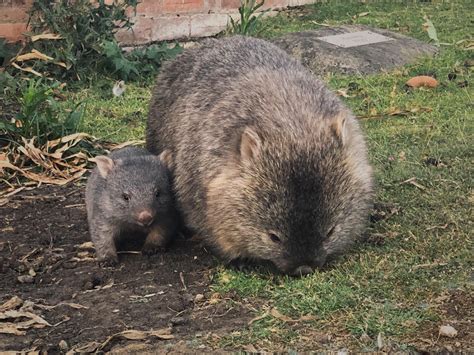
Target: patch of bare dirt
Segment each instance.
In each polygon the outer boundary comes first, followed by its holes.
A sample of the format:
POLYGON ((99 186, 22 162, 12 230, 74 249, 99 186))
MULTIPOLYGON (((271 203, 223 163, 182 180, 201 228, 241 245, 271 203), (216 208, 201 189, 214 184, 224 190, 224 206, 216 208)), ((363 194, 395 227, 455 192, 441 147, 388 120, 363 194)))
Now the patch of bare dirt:
POLYGON ((439 302, 439 313, 442 315, 440 320, 426 324, 420 331, 416 339, 412 339, 409 343, 415 347, 421 353, 432 353, 434 352, 446 354, 455 353, 472 353, 474 350, 474 294, 468 290, 456 289, 440 297, 435 301, 439 302), (451 337, 440 334, 440 326, 450 326, 457 332, 451 337))
MULTIPOLYGON (((235 296, 231 302, 216 297, 209 289, 217 261, 198 242, 191 240, 179 240, 166 252, 146 258, 139 253, 120 254, 120 265, 112 268, 100 268, 93 257, 94 253, 82 244, 89 241, 84 200, 84 187, 80 185, 70 185, 66 187, 44 187, 12 196, 0 209, 0 307, 15 296, 22 301, 11 309, 17 312, 30 312, 43 318, 49 325, 28 325, 28 317, 13 317, 0 320, 0 351, 33 349, 51 352, 65 352, 69 349, 95 343, 102 344, 112 335, 128 330, 150 331, 159 329, 169 335, 167 340, 152 336, 135 341, 119 336, 113 338, 101 349, 119 351, 129 348, 128 352, 141 352, 140 346, 167 351, 172 349, 207 350, 200 340, 241 329, 253 315, 235 296), (2 334, 1 330, 10 327, 24 335, 2 334), (24 329, 16 329, 20 323, 27 324, 24 329)), ((133 247, 138 251, 140 246, 139 240, 133 247)))

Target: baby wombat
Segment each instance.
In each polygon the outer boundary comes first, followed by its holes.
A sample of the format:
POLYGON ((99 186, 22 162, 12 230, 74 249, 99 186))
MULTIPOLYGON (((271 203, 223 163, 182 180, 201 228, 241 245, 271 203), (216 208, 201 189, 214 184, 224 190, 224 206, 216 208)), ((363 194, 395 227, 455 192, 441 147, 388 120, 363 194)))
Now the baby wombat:
POLYGON ((151 254, 166 246, 176 231, 176 219, 173 199, 169 179, 168 167, 170 155, 168 151, 164 151, 158 156, 151 154, 144 149, 136 147, 128 147, 113 152, 108 156, 98 156, 94 158, 98 166, 93 170, 86 187, 86 203, 89 227, 91 238, 96 248, 97 258, 101 264, 114 264, 118 262, 116 244, 118 238, 128 233, 146 234, 146 239, 142 250, 143 254, 151 254))
POLYGON ((365 142, 358 122, 342 102, 305 68, 277 47, 263 40, 235 36, 220 40, 211 40, 196 48, 189 49, 162 69, 153 94, 147 126, 147 148, 154 153, 169 148, 173 163, 172 177, 178 206, 188 226, 196 231, 226 259, 262 259, 271 261, 284 273, 301 275, 325 264, 328 256, 345 251, 363 230, 371 205, 373 185, 371 168, 368 162, 365 142))

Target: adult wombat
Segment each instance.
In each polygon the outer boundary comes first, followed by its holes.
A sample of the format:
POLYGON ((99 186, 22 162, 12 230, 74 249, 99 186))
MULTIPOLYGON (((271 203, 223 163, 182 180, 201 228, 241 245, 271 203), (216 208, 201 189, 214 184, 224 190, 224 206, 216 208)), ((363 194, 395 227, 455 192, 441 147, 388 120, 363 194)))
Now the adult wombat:
POLYGON ((116 244, 118 238, 128 233, 146 234, 146 239, 142 250, 143 254, 151 254, 166 246, 176 231, 176 216, 167 166, 169 162, 169 152, 165 151, 158 156, 151 154, 144 149, 135 147, 128 147, 113 152, 108 156, 98 156, 94 158, 98 166, 93 170, 86 187, 86 203, 89 227, 91 238, 96 248, 97 258, 101 264, 114 264, 118 262, 116 244))
POLYGON ((163 68, 153 93, 147 125, 147 148, 154 153, 169 148, 173 163, 173 189, 187 225, 196 231, 227 260, 251 258, 270 260, 283 272, 291 274, 305 274, 324 264, 328 256, 344 251, 362 231, 368 215, 372 197, 372 170, 368 162, 363 135, 354 117, 338 98, 306 69, 275 46, 262 40, 236 36, 221 40, 211 40, 198 47, 186 51, 163 68))

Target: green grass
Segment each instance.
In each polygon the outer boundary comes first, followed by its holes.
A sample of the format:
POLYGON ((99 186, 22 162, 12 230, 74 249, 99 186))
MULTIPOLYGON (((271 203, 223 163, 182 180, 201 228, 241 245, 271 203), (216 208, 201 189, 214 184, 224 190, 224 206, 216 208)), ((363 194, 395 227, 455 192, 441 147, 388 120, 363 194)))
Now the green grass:
MULTIPOLYGON (((264 21, 261 36, 272 37, 295 31, 318 28, 320 23, 332 24, 349 23, 367 24, 398 31, 425 41, 430 41, 422 27, 424 14, 429 16, 437 29, 440 42, 444 43, 438 56, 389 73, 369 76, 330 76, 325 79, 333 89, 348 89, 349 98, 344 99, 358 116, 379 116, 362 120, 376 172, 378 201, 397 204, 402 208, 399 214, 370 226, 370 233, 383 235, 384 244, 380 246, 362 243, 327 269, 300 279, 296 279, 256 272, 245 273, 219 268, 213 290, 223 293, 232 291, 256 305, 262 314, 274 307, 283 314, 295 318, 310 315, 315 317, 300 327, 269 316, 256 321, 247 329, 230 334, 221 341, 221 346, 234 348, 246 344, 257 344, 270 350, 280 344, 294 350, 315 345, 298 339, 311 331, 334 334, 354 349, 373 350, 380 332, 404 349, 410 348, 412 339, 432 321, 443 320, 436 298, 452 290, 472 291, 472 241, 473 219, 472 206, 474 201, 472 168, 473 164, 474 120, 473 113, 472 68, 464 65, 473 53, 465 48, 468 39, 472 42, 473 27, 471 20, 474 14, 472 2, 463 1, 400 2, 374 1, 365 3, 333 1, 328 3, 306 6, 302 17, 284 13, 264 21), (441 85, 434 90, 406 90, 404 84, 411 76, 428 72, 436 75, 441 85), (404 116, 388 116, 395 109, 409 111, 416 108, 420 110, 404 116), (438 166, 426 164, 426 158, 437 158, 443 163, 438 166), (423 189, 402 182, 415 177, 423 189), (363 344, 359 339, 362 334, 367 334, 372 340, 363 344), (448 73, 457 73, 455 81, 448 80, 448 73), (470 86, 461 87, 457 84, 466 79, 470 86), (353 16, 365 12, 369 14, 362 17, 353 16)), ((120 141, 142 138, 150 89, 129 85, 123 98, 111 98, 109 91, 95 88, 77 93, 74 99, 88 101, 84 129, 98 136, 120 141)))

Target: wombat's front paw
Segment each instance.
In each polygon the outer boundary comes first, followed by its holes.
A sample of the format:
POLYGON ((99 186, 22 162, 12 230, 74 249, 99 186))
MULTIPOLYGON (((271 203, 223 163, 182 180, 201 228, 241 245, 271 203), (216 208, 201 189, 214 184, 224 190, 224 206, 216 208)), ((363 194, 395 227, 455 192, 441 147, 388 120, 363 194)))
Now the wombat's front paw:
POLYGON ((152 244, 145 244, 142 249, 142 254, 148 256, 153 255, 160 252, 164 252, 168 249, 166 247, 158 245, 152 244))
POLYGON ((99 258, 99 265, 102 267, 108 267, 115 266, 119 263, 118 258, 115 254, 115 256, 110 256, 103 258, 99 258))

